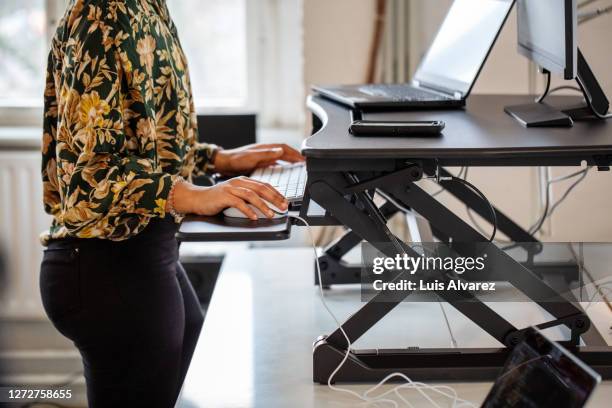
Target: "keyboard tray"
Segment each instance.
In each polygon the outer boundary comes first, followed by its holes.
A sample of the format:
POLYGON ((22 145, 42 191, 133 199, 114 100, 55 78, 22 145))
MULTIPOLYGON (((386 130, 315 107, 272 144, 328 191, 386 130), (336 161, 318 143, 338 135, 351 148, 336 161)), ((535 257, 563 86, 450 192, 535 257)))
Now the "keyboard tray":
POLYGON ((274 219, 260 219, 256 221, 247 219, 226 217, 222 215, 212 216, 193 216, 191 215, 186 217, 179 228, 176 236, 179 241, 186 242, 210 242, 214 241, 218 242, 229 241, 263 241, 284 240, 289 238, 292 224, 289 217, 274 219))

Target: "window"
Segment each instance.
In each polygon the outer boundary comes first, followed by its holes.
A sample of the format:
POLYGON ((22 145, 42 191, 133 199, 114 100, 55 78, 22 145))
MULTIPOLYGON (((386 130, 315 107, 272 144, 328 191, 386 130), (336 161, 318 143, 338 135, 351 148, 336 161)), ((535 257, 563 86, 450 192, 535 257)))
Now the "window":
MULTIPOLYGON (((302 0, 165 0, 175 22, 189 63, 195 102, 198 110, 247 110, 259 113, 259 122, 265 126, 299 126, 303 118, 301 23, 302 0)), ((40 125, 46 62, 50 39, 55 30, 58 19, 63 15, 68 0, 0 0, 0 125, 40 125)))
POLYGON ((258 121, 261 125, 271 127, 299 127, 304 121, 303 108, 304 99, 303 90, 302 36, 302 0, 167 0, 167 4, 180 36, 189 63, 196 106, 201 110, 222 109, 254 111, 258 113, 258 121))
POLYGON ((198 107, 213 108, 243 108, 247 106, 249 98, 247 74, 247 0, 167 0, 167 4, 180 36, 182 45, 188 58, 195 102, 198 107))
POLYGON ((41 105, 44 85, 44 71, 47 49, 47 25, 46 2, 42 0, 1 0, 0 5, 0 105, 24 106, 41 105))

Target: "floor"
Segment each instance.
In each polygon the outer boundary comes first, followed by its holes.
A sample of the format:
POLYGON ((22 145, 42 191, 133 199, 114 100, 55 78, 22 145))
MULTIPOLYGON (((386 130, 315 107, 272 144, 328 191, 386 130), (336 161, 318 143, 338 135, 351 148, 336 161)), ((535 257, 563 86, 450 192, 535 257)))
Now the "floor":
POLYGON ((0 383, 6 385, 28 384, 33 387, 68 383, 74 397, 67 406, 74 407, 86 407, 85 381, 83 376, 80 355, 71 342, 58 333, 56 329, 47 321, 0 321, 0 383))
MULTIPOLYGON (((248 307, 244 312, 259 314, 249 335, 251 352, 262 350, 254 354, 260 363, 250 373, 240 369, 218 371, 219 364, 207 364, 208 355, 193 364, 194 369, 205 370, 207 375, 214 375, 214 381, 206 382, 202 377, 192 375, 180 407, 227 406, 202 403, 189 397, 204 392, 208 402, 220 403, 230 397, 234 398, 235 406, 280 406, 277 402, 303 401, 308 406, 352 406, 355 400, 351 397, 312 383, 310 349, 315 336, 333 329, 333 322, 323 313, 316 289, 312 284, 312 252, 309 248, 274 249, 261 246, 253 248, 248 245, 230 245, 217 245, 215 254, 227 251, 233 254, 224 265, 228 279, 224 284, 233 284, 232 292, 243 277, 251 282, 253 301, 266 308, 248 307), (294 346, 283 351, 284 358, 267 367, 263 362, 269 355, 264 351, 281 347, 273 335, 267 343, 254 341, 278 330, 295 332, 300 338, 294 346), (292 309, 269 292, 279 276, 292 277, 285 285, 308 294, 292 309), (309 320, 299 321, 288 318, 298 306, 309 320), (288 263, 288 258, 297 266, 288 270, 278 266, 288 263), (215 380, 220 383, 218 387, 213 386, 215 380), (202 383, 210 384, 203 389, 202 383)), ((69 382, 75 397, 67 407, 86 407, 84 380, 79 355, 70 342, 61 336, 49 323, 42 321, 0 321, 0 383, 49 385, 69 382)), ((378 326, 358 347, 363 348, 418 343, 419 331, 410 328, 439 331, 439 346, 447 346, 448 338, 445 328, 436 324, 441 320, 425 317, 432 315, 440 317, 440 310, 424 310, 434 305, 406 304, 401 307, 411 314, 410 323, 400 318, 378 326), (415 325, 414 318, 421 322, 415 325)), ((359 304, 345 299, 358 297, 358 290, 347 287, 333 289, 329 294, 330 307, 342 318, 347 317, 359 304)), ((491 384, 485 383, 466 383, 458 387, 461 397, 474 401, 482 400, 491 384)), ((468 344, 474 341, 473 326, 459 324, 461 317, 448 308, 455 330, 455 335, 461 344, 468 344)), ((224 311, 222 324, 230 332, 242 317, 242 303, 230 307, 220 306, 224 311), (238 314, 233 322, 228 313, 238 314)), ((606 407, 612 398, 612 383, 607 382, 598 391, 588 408, 606 407)), ((608 340, 612 340, 609 331, 609 314, 597 312, 596 322, 608 336, 608 340)), ((187 246, 182 251, 183 255, 192 259, 200 254, 197 246, 187 246)), ((361 393, 366 387, 355 385, 343 386, 361 393)), ((516 314, 511 305, 502 311, 509 316, 516 314)), ((220 339, 204 339, 201 346, 209 350, 206 341, 214 342, 220 339)), ((206 325, 215 325, 214 321, 207 320, 206 325)), ((421 400, 416 406, 425 406, 421 400)), ((236 328, 244 331, 244 325, 236 328)))
MULTIPOLYGON (((214 407, 264 407, 269 408, 293 406, 305 407, 352 407, 360 402, 352 396, 312 382, 312 345, 317 336, 331 332, 336 326, 321 304, 318 290, 313 284, 313 254, 310 248, 277 249, 259 248, 228 254, 215 289, 199 343, 190 368, 179 404, 179 408, 214 407)), ((428 347, 449 347, 450 340, 439 305, 431 302, 403 302, 355 343, 355 348, 368 349, 381 347, 396 348, 417 345, 428 347)), ((498 343, 453 308, 445 306, 456 339, 460 347, 498 347, 498 343)), ((535 305, 528 303, 495 302, 491 307, 511 322, 521 327, 548 320, 544 312, 535 305)), ((361 306, 359 286, 337 286, 326 292, 327 302, 339 319, 344 320, 361 306)), ((490 382, 451 384, 462 398, 479 404, 486 396, 491 386, 490 382)), ((612 336, 609 331, 610 315, 603 304, 594 304, 589 313, 610 345, 612 336)), ((612 382, 607 381, 598 388, 587 408, 607 408, 612 397, 612 382)), ((413 391, 403 390, 414 407, 432 407, 430 403, 413 391)), ((362 393, 373 384, 336 384, 343 388, 362 393)), ((564 337, 562 330, 550 329, 547 333, 556 339, 564 337)), ((437 400, 440 407, 450 407, 448 399, 437 400)), ((389 390, 389 386, 381 388, 380 393, 389 390)))

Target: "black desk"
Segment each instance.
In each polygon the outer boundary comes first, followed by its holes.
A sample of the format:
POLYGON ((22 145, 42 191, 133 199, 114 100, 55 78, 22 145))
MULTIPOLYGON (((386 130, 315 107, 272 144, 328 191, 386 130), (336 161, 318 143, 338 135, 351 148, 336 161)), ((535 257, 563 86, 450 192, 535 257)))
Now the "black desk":
MULTIPOLYGON (((436 119, 447 122, 443 136, 435 138, 358 138, 347 133, 352 116, 349 109, 319 97, 310 97, 307 104, 313 113, 314 134, 303 143, 302 153, 307 157, 308 179, 307 191, 300 215, 312 225, 345 225, 348 230, 345 235, 328 246, 320 258, 325 286, 337 283, 358 282, 359 272, 342 263, 341 257, 364 239, 389 256, 405 253, 419 256, 387 228, 387 219, 401 209, 389 202, 379 208, 373 201, 373 191, 382 191, 408 209, 420 214, 429 222, 436 237, 442 242, 487 242, 485 237, 415 184, 426 175, 448 176, 443 166, 576 166, 584 162, 606 171, 612 160, 612 122, 582 122, 569 129, 527 129, 503 112, 503 106, 528 102, 530 97, 494 95, 488 96, 473 95, 465 110, 367 113, 365 119, 418 120, 436 119), (312 211, 311 199, 325 211, 312 211)), ((525 328, 517 328, 470 293, 461 293, 471 302, 465 302, 444 292, 438 292, 442 298, 500 342, 501 348, 466 349, 354 350, 344 366, 335 376, 335 381, 378 381, 392 372, 401 371, 414 380, 481 380, 495 378, 511 347, 520 342, 525 328)), ((489 259, 501 265, 498 278, 508 281, 532 299, 535 291, 546 293, 550 302, 535 302, 554 318, 537 326, 541 328, 564 326, 571 332, 571 339, 564 344, 606 378, 612 377, 612 352, 578 304, 569 302, 546 284, 535 264, 531 267, 517 262, 501 249, 492 245, 486 250, 489 259)), ((324 384, 345 354, 347 343, 340 329, 320 338, 314 343, 313 362, 313 379, 324 384)), ((378 302, 374 298, 342 324, 352 344, 400 303, 378 302)), ((529 251, 541 251, 538 240, 495 208, 499 230, 529 251)), ((490 209, 479 196, 465 185, 445 179, 439 184, 484 218, 490 219, 490 209)), ((549 270, 572 273, 572 265, 547 265, 549 270)), ((550 100, 567 105, 568 98, 558 97, 550 100)), ((410 324, 410 316, 406 316, 406 324, 410 324)))
MULTIPOLYGON (((437 159, 441 165, 451 166, 558 165, 579 165, 581 160, 586 160, 591 164, 600 164, 599 160, 609 163, 612 159, 612 125, 604 121, 576 122, 573 128, 525 128, 503 111, 504 105, 528 103, 532 98, 524 96, 492 95, 473 95, 469 99, 465 110, 448 110, 366 113, 363 118, 375 120, 443 120, 446 124, 442 137, 420 138, 376 138, 356 137, 347 132, 351 121, 351 112, 343 106, 318 97, 309 98, 308 105, 315 116, 315 133, 303 143, 302 151, 318 168, 323 164, 318 161, 330 160, 336 164, 335 169, 355 170, 361 167, 355 159, 437 159)), ((549 97, 552 104, 570 105, 577 98, 569 97, 549 97)))

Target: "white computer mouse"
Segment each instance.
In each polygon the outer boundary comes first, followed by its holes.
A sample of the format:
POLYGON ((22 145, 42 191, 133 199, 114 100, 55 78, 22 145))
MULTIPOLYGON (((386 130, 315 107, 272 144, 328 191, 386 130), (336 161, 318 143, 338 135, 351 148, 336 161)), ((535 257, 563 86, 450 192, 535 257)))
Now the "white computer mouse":
MULTIPOLYGON (((234 218, 238 218, 249 219, 246 215, 236 208, 231 207, 227 208, 223 211, 224 216, 234 218)), ((282 218, 287 216, 287 210, 282 210, 276 207, 275 205, 263 200, 266 205, 275 213, 272 219, 282 218)), ((262 213, 259 209, 252 205, 248 204, 249 207, 257 214, 258 218, 269 219, 267 216, 262 213)))

